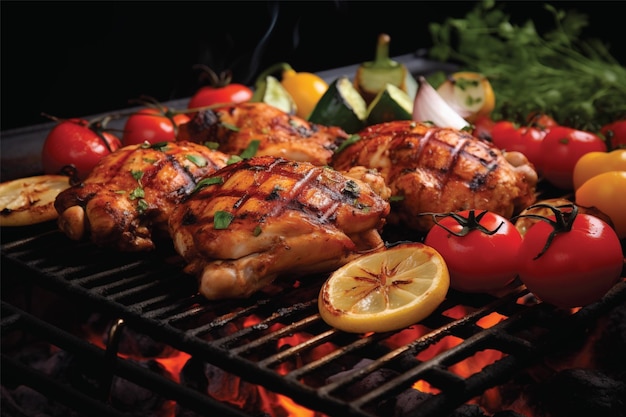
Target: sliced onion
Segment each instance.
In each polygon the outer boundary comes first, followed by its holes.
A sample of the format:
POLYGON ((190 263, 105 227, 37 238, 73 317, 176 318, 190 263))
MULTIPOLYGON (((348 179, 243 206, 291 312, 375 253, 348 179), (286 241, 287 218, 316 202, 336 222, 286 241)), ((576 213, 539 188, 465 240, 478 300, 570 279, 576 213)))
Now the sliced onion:
POLYGON ((428 82, 422 75, 418 79, 418 90, 415 98, 412 116, 413 120, 419 122, 429 122, 439 127, 448 127, 460 130, 466 127, 469 127, 469 123, 450 106, 428 82))

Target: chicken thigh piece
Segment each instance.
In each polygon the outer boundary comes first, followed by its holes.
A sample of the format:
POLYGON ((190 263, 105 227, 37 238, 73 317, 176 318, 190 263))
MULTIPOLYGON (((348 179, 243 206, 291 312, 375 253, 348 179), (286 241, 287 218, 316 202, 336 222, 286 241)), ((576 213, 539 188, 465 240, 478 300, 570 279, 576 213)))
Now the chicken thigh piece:
POLYGON ((262 102, 246 102, 215 110, 206 110, 196 113, 191 121, 180 126, 178 140, 192 141, 197 143, 214 142, 218 144, 218 149, 228 154, 239 155, 250 146, 253 141, 259 141, 255 156, 269 155, 302 162, 308 162, 318 165, 328 165, 334 152, 350 135, 339 127, 327 126, 311 123, 301 118, 284 112, 277 108, 262 102))
POLYGON ((377 250, 385 247, 379 233, 391 206, 363 181, 349 178, 331 168, 269 156, 263 156, 244 160, 221 169, 199 184, 200 188, 174 209, 169 222, 170 233, 176 250, 187 262, 185 272, 199 277, 199 290, 207 299, 238 298, 248 297, 283 274, 294 276, 331 271, 366 252, 377 250))
POLYGON ((130 145, 104 157, 84 181, 61 192, 55 200, 55 208, 59 214, 58 223, 60 229, 73 240, 89 239, 97 245, 111 247, 130 252, 154 250, 153 235, 161 233, 167 237, 167 220, 173 207, 194 189, 198 180, 225 166, 229 155, 198 144, 179 142, 166 142, 158 144, 130 145))
POLYGON ((344 171, 356 166, 362 166, 379 171, 390 189, 394 200, 388 220, 388 224, 400 224, 418 232, 427 232, 434 224, 431 216, 422 214, 429 212, 442 213, 468 209, 489 210, 506 217, 510 217, 536 201, 535 189, 538 178, 535 170, 522 153, 515 152, 505 153, 489 142, 477 138, 466 132, 407 121, 393 121, 368 127, 358 133, 361 139, 335 155, 332 165, 336 170, 344 171))

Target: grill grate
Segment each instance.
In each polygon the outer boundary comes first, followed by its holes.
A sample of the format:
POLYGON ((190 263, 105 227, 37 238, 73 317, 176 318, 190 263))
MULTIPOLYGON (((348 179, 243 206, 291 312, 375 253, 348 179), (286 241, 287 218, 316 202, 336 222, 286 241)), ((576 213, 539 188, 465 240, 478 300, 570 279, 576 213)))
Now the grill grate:
MULTIPOLYGON (((573 314, 539 303, 521 286, 500 297, 461 294, 451 291, 445 302, 429 317, 418 325, 401 331, 382 334, 354 335, 335 330, 322 321, 317 310, 317 296, 324 277, 316 276, 298 281, 285 279, 247 300, 208 301, 198 294, 195 280, 183 273, 179 260, 167 243, 151 254, 123 254, 96 247, 88 243, 71 242, 51 224, 15 232, 3 233, 2 254, 3 277, 11 269, 11 274, 122 319, 126 325, 168 345, 252 383, 289 397, 303 406, 329 415, 368 417, 387 416, 396 399, 421 380, 440 390, 438 394, 429 394, 405 415, 417 417, 438 416, 454 410, 490 388, 506 382, 515 374, 546 354, 557 350, 563 338, 586 331, 598 317, 626 300, 626 283, 620 283, 604 299, 573 314), (484 351, 500 352, 500 359, 465 378, 452 371, 451 367, 484 351), (430 358, 423 355, 447 338, 458 342, 430 358), (359 391, 364 381, 375 376, 383 379, 372 388, 359 391), (482 322, 493 315, 501 321, 486 327, 482 322), (453 313, 461 307, 463 314, 453 313)), ((222 415, 242 416, 246 414, 178 383, 151 375, 135 365, 86 342, 72 339, 54 327, 3 300, 2 334, 26 329, 69 350, 89 356, 94 363, 107 364, 123 377, 140 383, 192 409, 218 411, 222 415)), ((34 386, 43 389, 50 385, 2 354, 2 376, 20 374, 34 386)), ((113 411, 104 403, 94 407, 92 399, 66 393, 76 405, 84 404, 93 413, 113 411)))

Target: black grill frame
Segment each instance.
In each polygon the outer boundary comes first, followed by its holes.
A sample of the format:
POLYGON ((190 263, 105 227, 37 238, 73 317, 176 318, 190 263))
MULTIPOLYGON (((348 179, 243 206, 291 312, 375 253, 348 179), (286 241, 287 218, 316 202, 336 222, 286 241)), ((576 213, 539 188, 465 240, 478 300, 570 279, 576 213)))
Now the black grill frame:
MULTIPOLYGON (((304 407, 332 416, 379 417, 370 404, 379 404, 407 389, 422 378, 440 389, 441 393, 424 401, 410 415, 416 417, 440 416, 453 411, 489 388, 505 383, 521 370, 562 347, 563 340, 585 334, 595 322, 612 308, 626 301, 626 282, 619 283, 604 299, 573 314, 536 301, 523 286, 512 286, 509 293, 500 297, 462 294, 451 290, 445 302, 423 323, 431 332, 391 350, 385 342, 399 333, 352 335, 331 328, 322 321, 317 311, 317 294, 325 276, 308 277, 299 281, 283 278, 271 290, 279 293, 260 293, 246 300, 208 301, 198 294, 195 279, 185 274, 173 249, 165 241, 154 254, 122 254, 84 242, 72 242, 50 223, 26 229, 2 231, 2 276, 11 275, 81 303, 86 303, 121 320, 125 325, 245 380, 291 398, 304 407), (494 349, 504 353, 504 357, 468 378, 462 378, 446 369, 451 365, 483 349, 494 349), (355 398, 346 399, 343 391, 379 369, 392 369, 398 372, 396 378, 355 398), (415 358, 418 353, 448 335, 458 337, 463 342, 423 363, 415 358), (344 376, 331 383, 319 382, 341 370, 355 358, 374 359, 371 363, 352 375, 344 376), (300 363, 310 350, 329 342, 333 343, 333 351, 309 363, 300 363), (485 330, 475 323, 494 311, 506 319, 485 330), (276 341, 294 334, 306 335, 304 341, 284 349, 278 349, 276 341), (444 312, 457 305, 464 305, 473 312, 459 319, 450 318, 444 312), (277 370, 282 362, 291 366, 286 374, 277 370), (241 328, 242 322, 254 318, 255 324, 241 328), (236 332, 224 330, 236 323, 236 332)), ((206 395, 150 373, 115 355, 115 346, 109 346, 111 353, 77 339, 5 300, 3 287, 2 336, 17 329, 36 333, 69 350, 93 356, 96 363, 110 364, 112 372, 149 388, 199 412, 214 411, 225 416, 246 416, 243 411, 216 401, 206 395)), ((91 415, 116 415, 103 399, 69 393, 2 354, 2 378, 19 373, 23 381, 90 409, 91 415)))

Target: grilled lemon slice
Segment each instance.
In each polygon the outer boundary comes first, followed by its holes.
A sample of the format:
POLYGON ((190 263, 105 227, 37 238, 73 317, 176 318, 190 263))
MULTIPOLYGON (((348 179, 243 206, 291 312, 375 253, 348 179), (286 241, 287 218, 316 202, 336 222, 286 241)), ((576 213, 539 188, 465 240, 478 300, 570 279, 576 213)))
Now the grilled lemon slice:
POLYGON ((54 201, 60 192, 70 187, 69 177, 58 175, 41 175, 8 181, 0 184, 0 226, 22 226, 31 225, 55 219, 58 215, 54 207, 54 201))
POLYGON ((387 249, 362 256, 350 262, 334 272, 322 286, 318 300, 319 311, 322 318, 327 324, 341 330, 352 333, 383 332, 397 330, 411 325, 429 316, 444 300, 448 291, 450 282, 448 269, 441 255, 433 248, 420 243, 405 243, 387 249))

